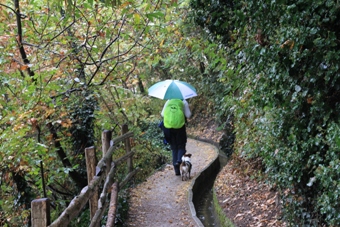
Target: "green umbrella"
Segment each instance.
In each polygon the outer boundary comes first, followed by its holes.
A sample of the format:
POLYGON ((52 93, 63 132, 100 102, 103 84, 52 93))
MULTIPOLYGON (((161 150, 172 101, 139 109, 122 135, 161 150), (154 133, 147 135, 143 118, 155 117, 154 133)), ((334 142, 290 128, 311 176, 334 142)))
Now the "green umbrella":
POLYGON ((191 85, 189 83, 177 80, 166 80, 157 83, 151 86, 148 90, 148 95, 161 99, 165 100, 172 99, 186 99, 191 98, 197 96, 197 93, 195 88, 191 85))

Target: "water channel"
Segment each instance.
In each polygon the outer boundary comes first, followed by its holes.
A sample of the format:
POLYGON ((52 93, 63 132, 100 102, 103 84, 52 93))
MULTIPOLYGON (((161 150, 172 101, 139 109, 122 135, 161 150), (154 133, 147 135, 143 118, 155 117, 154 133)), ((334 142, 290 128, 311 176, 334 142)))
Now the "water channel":
POLYGON ((210 177, 205 177, 205 179, 204 183, 199 184, 205 186, 201 188, 202 191, 198 197, 193 201, 196 210, 197 216, 202 223, 205 227, 220 227, 219 219, 215 213, 215 211, 213 203, 213 185, 217 175, 220 170, 227 164, 228 160, 227 156, 223 155, 225 154, 220 154, 218 160, 218 167, 219 165, 218 171, 214 171, 208 176, 210 177))

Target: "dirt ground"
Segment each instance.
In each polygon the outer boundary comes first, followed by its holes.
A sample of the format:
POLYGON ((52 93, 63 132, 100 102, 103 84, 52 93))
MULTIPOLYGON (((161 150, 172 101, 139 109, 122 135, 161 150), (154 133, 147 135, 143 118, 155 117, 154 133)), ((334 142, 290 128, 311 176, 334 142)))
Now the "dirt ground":
POLYGON ((168 165, 162 170, 156 172, 144 182, 135 188, 130 189, 130 204, 127 223, 126 226, 164 227, 179 226, 193 227, 197 225, 192 217, 188 202, 188 191, 193 179, 213 160, 217 157, 216 151, 212 145, 192 139, 188 139, 187 147, 187 153, 192 154, 191 160, 192 166, 191 179, 187 181, 182 181, 181 176, 176 176, 172 165, 168 165))
MULTIPOLYGON (((219 203, 225 214, 232 222, 235 226, 242 227, 266 227, 264 226, 286 227, 285 223, 281 221, 281 213, 280 211, 278 195, 276 191, 268 185, 253 177, 257 170, 243 160, 239 159, 235 154, 225 167, 221 170, 216 178, 214 185, 214 189, 218 199, 219 203)), ((205 121, 201 120, 200 122, 207 122, 196 124, 194 128, 188 128, 188 133, 197 138, 206 140, 216 144, 221 138, 223 132, 215 130, 217 127, 213 120, 205 121)))
POLYGON ((237 160, 233 159, 221 170, 216 179, 214 187, 219 203, 227 217, 237 226, 274 227, 283 227, 287 225, 280 221, 281 216, 280 215, 279 202, 277 193, 269 186, 252 178, 252 176, 245 173, 246 168, 240 168, 237 160))

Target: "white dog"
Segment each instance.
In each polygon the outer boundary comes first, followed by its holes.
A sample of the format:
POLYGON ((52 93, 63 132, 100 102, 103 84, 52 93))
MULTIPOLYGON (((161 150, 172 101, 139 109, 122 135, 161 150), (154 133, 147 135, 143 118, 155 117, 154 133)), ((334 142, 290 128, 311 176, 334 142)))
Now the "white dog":
POLYGON ((191 156, 193 155, 189 154, 184 154, 182 157, 182 162, 180 166, 181 173, 182 179, 182 181, 190 179, 190 175, 192 166, 191 161, 191 156))

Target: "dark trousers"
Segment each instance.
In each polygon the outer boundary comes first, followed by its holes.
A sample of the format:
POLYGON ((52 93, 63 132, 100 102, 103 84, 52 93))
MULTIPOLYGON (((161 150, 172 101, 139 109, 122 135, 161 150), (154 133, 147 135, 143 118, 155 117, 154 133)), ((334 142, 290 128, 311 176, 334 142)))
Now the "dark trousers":
POLYGON ((174 167, 175 172, 176 174, 180 174, 179 166, 182 161, 182 156, 186 153, 186 149, 187 137, 185 125, 182 128, 178 129, 169 129, 170 133, 169 139, 170 147, 172 151, 172 160, 174 167))

